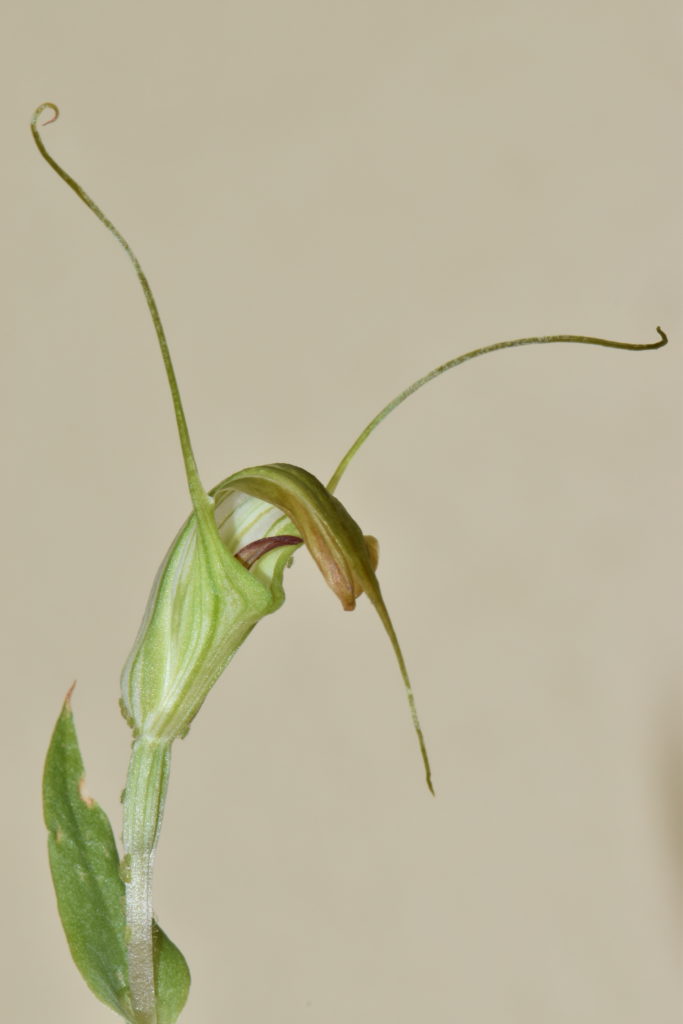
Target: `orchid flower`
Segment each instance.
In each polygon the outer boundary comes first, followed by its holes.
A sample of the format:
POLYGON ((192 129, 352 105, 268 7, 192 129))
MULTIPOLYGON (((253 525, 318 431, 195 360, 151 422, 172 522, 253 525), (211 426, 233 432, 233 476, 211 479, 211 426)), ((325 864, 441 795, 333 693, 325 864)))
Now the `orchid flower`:
POLYGON ((371 420, 343 457, 326 485, 301 467, 280 463, 243 469, 207 491, 200 480, 176 378, 160 315, 146 276, 131 247, 103 211, 46 150, 38 121, 47 110, 52 115, 42 126, 57 120, 59 110, 53 103, 43 103, 34 113, 30 129, 43 158, 114 236, 131 260, 146 300, 159 345, 172 398, 192 510, 171 545, 156 576, 142 622, 121 676, 121 709, 134 737, 123 801, 123 857, 119 855, 108 818, 84 789, 84 773, 68 693, 50 744, 44 772, 44 807, 51 869, 62 921, 74 961, 94 994, 130 1024, 175 1024, 189 994, 190 974, 182 954, 157 925, 152 910, 152 873, 168 785, 172 743, 185 735, 214 684, 258 621, 284 603, 283 577, 295 551, 305 546, 344 610, 352 610, 361 594, 367 594, 388 636, 402 679, 428 785, 433 794, 431 768, 406 665, 377 577, 378 543, 366 535, 334 494, 353 457, 378 426, 401 403, 433 379, 468 360, 506 348, 536 344, 573 343, 634 351, 656 349, 666 344, 666 336, 658 327, 659 340, 649 344, 632 344, 576 335, 532 337, 488 345, 451 359, 410 385, 371 420))

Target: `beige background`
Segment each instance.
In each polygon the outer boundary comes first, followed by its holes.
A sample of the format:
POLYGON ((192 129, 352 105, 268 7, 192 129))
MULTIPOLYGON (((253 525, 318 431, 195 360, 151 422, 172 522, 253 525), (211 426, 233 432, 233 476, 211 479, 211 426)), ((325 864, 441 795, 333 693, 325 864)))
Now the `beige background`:
POLYGON ((195 981, 183 1022, 466 1024, 668 1024, 680 1020, 681 778, 680 750, 681 478, 681 44, 678 2, 404 2, 50 3, 28 1, 3 12, 2 305, 4 732, 2 747, 3 1018, 16 1024, 96 1024, 114 1019, 86 990, 67 956, 48 877, 39 803, 41 761, 65 689, 77 677, 75 708, 91 789, 117 823, 129 736, 116 708, 119 669, 132 641, 154 572, 188 505, 166 389, 141 295, 121 251, 36 155, 27 130, 32 109, 44 99, 60 103, 63 117, 45 139, 132 240, 152 280, 169 333, 205 484, 252 463, 287 459, 325 476, 366 419, 406 383, 447 358, 483 343, 536 333, 579 332, 647 342, 660 322, 673 338, 668 350, 639 355, 578 348, 525 349, 474 363, 431 386, 385 424, 351 469, 339 496, 381 544, 381 581, 408 658, 434 765, 437 799, 428 796, 391 651, 367 603, 345 616, 302 555, 287 578, 288 604, 242 650, 177 753, 156 879, 158 916, 189 959, 195 981))

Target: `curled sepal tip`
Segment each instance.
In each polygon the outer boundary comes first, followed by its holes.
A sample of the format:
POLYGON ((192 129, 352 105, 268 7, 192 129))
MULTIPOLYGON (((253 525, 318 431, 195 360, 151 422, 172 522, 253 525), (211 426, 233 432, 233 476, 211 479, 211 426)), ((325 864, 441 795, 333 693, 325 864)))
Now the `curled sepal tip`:
POLYGON ((32 129, 35 133, 38 127, 44 127, 54 122, 58 119, 60 112, 56 104, 48 101, 41 104, 37 107, 33 115, 31 123, 32 129), (52 116, 47 120, 42 122, 41 126, 38 126, 39 119, 46 110, 50 110, 52 112, 52 116))

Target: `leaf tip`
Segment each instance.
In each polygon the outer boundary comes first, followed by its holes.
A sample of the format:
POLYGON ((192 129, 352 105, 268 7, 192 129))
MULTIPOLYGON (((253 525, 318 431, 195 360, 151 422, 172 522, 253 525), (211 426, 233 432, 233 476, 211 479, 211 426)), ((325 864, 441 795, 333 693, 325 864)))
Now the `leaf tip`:
POLYGON ((74 681, 67 692, 65 697, 64 704, 64 710, 71 714, 71 701, 74 690, 76 686, 76 681, 74 681))

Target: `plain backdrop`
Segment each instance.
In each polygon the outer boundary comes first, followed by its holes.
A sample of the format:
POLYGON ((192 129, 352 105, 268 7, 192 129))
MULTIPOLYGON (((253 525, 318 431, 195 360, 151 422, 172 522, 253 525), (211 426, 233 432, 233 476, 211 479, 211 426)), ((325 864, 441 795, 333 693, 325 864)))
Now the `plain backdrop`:
POLYGON ((668 349, 638 354, 570 346, 515 350, 470 363, 421 392, 384 424, 350 469, 338 496, 381 546, 380 578, 411 672, 434 767, 436 799, 427 794, 399 676, 386 639, 367 601, 345 615, 304 553, 287 576, 287 605, 254 631, 177 750, 156 877, 157 915, 189 960, 194 980, 184 1024, 409 1024, 670 1024, 681 1019, 681 501, 682 201, 681 10, 672 0, 322 2, 26 2, 6 6, 2 21, 2 287, 1 318, 3 722, 2 758, 2 1017, 13 1024, 104 1024, 114 1017, 90 995, 69 959, 50 886, 40 805, 41 763, 64 693, 78 679, 74 705, 91 791, 110 814, 117 834, 130 734, 117 710, 118 677, 158 564, 189 508, 171 409, 143 297, 121 250, 36 153, 27 128, 34 106, 51 99, 63 110, 45 141, 130 239, 148 272, 166 323, 202 476, 207 486, 248 465, 283 459, 324 477, 375 410, 413 379, 468 348, 525 335, 574 332, 648 342, 660 323, 672 338, 668 349))

